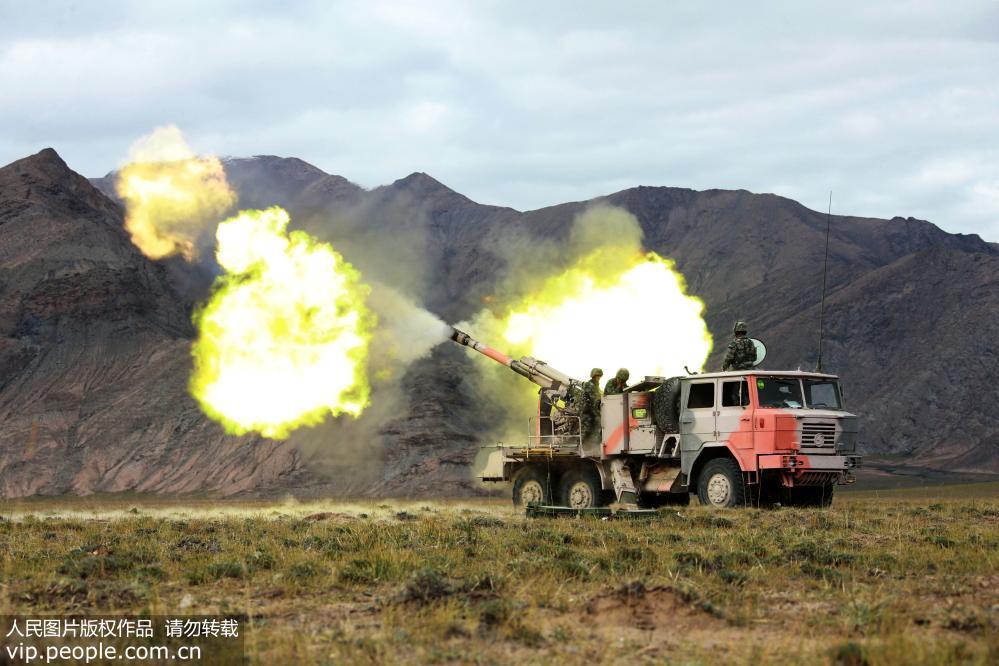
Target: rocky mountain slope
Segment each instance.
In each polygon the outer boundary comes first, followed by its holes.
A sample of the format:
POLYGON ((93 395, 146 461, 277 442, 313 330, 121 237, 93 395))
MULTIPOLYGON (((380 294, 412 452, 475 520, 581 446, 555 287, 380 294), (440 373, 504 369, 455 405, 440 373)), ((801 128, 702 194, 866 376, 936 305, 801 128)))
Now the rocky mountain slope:
MULTIPOLYGON (((312 459, 323 446, 323 428, 286 443, 229 437, 202 415, 185 391, 189 366, 190 308, 211 279, 211 267, 149 262, 129 244, 109 177, 88 182, 70 170, 53 151, 48 150, 0 169, 0 438, 0 495, 128 490, 214 493, 337 492, 393 494, 459 494, 476 490, 467 470, 494 410, 463 376, 478 361, 447 344, 411 367, 401 382, 410 401, 379 433, 384 446, 370 449, 377 466, 372 481, 360 489, 343 470, 332 475, 312 459)), ((924 220, 832 217, 825 367, 843 376, 849 407, 861 414, 866 452, 900 454, 913 463, 952 469, 999 472, 999 394, 996 345, 992 330, 999 307, 999 248, 974 236, 950 235, 924 220)), ((239 207, 282 205, 292 212, 295 226, 332 241, 369 277, 395 286, 450 322, 475 313, 505 274, 511 244, 566 237, 574 217, 591 202, 570 203, 530 212, 480 205, 419 172, 370 192, 299 160, 264 156, 226 161, 226 171, 240 195, 239 207)), ((643 227, 648 248, 675 259, 692 292, 706 301, 708 323, 721 348, 733 319, 744 318, 771 347, 770 367, 814 367, 825 216, 779 196, 638 186, 600 199, 632 211, 643 227)))
POLYGON ((185 492, 212 490, 235 492, 287 484, 296 478, 300 457, 293 447, 245 438, 240 447, 202 414, 186 391, 192 330, 187 306, 171 285, 166 267, 151 263, 136 250, 124 231, 121 208, 68 167, 52 149, 0 168, 0 424, 0 496, 126 491, 185 492))

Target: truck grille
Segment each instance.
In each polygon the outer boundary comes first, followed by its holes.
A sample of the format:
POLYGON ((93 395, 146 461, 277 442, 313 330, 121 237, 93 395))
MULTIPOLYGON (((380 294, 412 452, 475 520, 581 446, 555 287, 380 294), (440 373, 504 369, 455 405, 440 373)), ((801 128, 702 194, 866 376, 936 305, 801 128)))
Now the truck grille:
POLYGON ((839 472, 805 472, 798 476, 794 477, 794 486, 815 486, 828 485, 836 482, 839 476, 839 472))
POLYGON ((806 421, 802 426, 801 444, 801 448, 830 449, 835 449, 836 433, 836 426, 835 422, 828 422, 806 421))

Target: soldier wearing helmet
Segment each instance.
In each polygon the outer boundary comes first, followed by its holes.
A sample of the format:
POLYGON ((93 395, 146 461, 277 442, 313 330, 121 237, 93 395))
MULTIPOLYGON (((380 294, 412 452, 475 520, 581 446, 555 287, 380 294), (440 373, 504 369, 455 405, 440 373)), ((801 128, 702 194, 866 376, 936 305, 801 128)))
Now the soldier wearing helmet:
POLYGON ((599 384, 604 372, 599 368, 593 368, 590 373, 590 380, 583 383, 577 393, 576 400, 580 422, 580 432, 584 441, 590 440, 599 432, 600 424, 600 417, 601 393, 599 384))
POLYGON ((601 368, 595 367, 591 369, 590 375, 591 381, 594 385, 598 386, 600 378, 603 376, 603 372, 601 368))
POLYGON ((748 330, 745 321, 737 321, 734 326, 734 339, 729 343, 723 366, 723 371, 732 370, 744 370, 751 369, 756 361, 757 355, 756 348, 752 340, 747 336, 748 330))
POLYGON ((629 371, 625 368, 620 368, 617 372, 614 378, 610 379, 606 384, 604 390, 604 395, 609 395, 622 394, 627 385, 627 382, 630 376, 629 371))
POLYGON ((602 397, 602 393, 600 389, 600 383, 603 373, 602 368, 591 368, 590 381, 584 386, 596 413, 599 417, 599 409, 600 401, 602 397))

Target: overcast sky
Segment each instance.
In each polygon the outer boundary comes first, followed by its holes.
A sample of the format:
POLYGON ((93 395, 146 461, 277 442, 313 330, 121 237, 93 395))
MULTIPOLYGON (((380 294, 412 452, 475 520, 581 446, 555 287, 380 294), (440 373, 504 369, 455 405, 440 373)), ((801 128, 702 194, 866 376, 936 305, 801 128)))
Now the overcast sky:
POLYGON ((477 201, 526 209, 592 197, 640 184, 777 192, 823 211, 831 188, 834 213, 884 217, 899 215, 929 219, 949 231, 971 233, 999 242, 999 3, 994 0, 931 2, 773 2, 485 2, 289 2, 117 2, 0 0, 0 164, 52 146, 80 173, 100 176, 118 165, 133 140, 160 124, 177 123, 199 151, 238 156, 269 154, 298 157, 370 188, 422 170, 477 201))

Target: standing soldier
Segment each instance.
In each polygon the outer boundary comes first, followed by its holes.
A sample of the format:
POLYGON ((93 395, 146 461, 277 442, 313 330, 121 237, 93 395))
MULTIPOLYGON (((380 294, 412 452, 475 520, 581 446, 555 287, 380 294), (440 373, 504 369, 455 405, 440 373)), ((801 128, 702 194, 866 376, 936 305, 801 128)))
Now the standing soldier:
POLYGON ((600 368, 592 368, 590 375, 591 379, 583 384, 579 392, 577 403, 580 421, 580 433, 584 442, 589 441, 600 429, 600 417, 601 393, 599 386, 603 373, 600 368))
POLYGON ((602 393, 599 386, 603 373, 602 369, 598 368, 591 368, 590 381, 586 383, 587 392, 593 397, 593 401, 598 404, 602 397, 602 393))
POLYGON ((731 370, 744 370, 751 369, 756 361, 757 355, 755 344, 747 335, 748 330, 745 321, 736 321, 734 328, 735 338, 729 343, 723 366, 723 371, 731 370))
POLYGON ((627 382, 630 376, 629 371, 625 368, 620 368, 617 372, 614 378, 610 379, 605 386, 604 391, 604 395, 612 395, 621 394, 627 386, 627 382))

